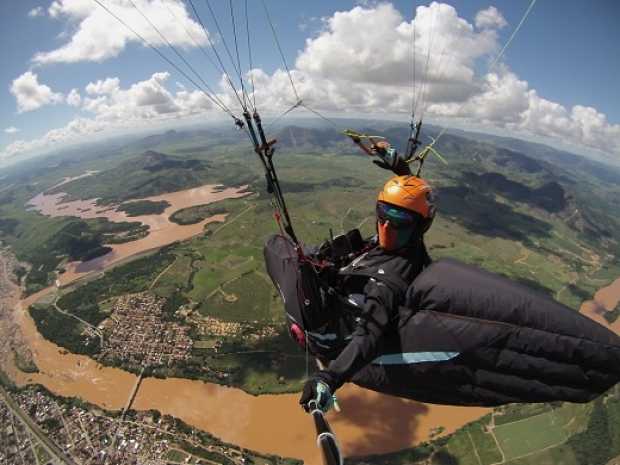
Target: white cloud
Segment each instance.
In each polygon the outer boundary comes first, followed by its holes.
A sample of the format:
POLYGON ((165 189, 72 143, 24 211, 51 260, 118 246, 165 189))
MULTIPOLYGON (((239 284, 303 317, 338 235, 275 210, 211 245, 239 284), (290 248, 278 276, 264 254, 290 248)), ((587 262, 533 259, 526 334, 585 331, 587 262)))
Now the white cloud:
POLYGON ((488 30, 476 32, 473 27, 459 16, 452 6, 434 2, 429 6, 418 6, 414 22, 404 21, 402 15, 390 4, 381 4, 373 8, 356 7, 349 11, 336 13, 326 21, 326 29, 315 38, 307 40, 305 49, 297 59, 296 68, 312 77, 384 86, 401 86, 401 92, 411 87, 412 77, 412 34, 415 29, 416 81, 420 84, 423 77, 428 81, 425 87, 433 98, 465 99, 473 90, 476 61, 497 48, 496 31, 488 30), (427 64, 428 48, 433 51, 427 64))
POLYGON ((36 17, 43 16, 44 12, 44 11, 43 7, 39 6, 32 9, 28 12, 28 16, 32 18, 36 17))
MULTIPOLYGON (((38 64, 61 63, 70 63, 84 61, 92 61, 99 62, 118 55, 130 42, 142 42, 135 35, 106 11, 91 0, 55 0, 48 10, 51 17, 68 20, 70 24, 78 23, 76 28, 68 42, 54 50, 35 54, 32 61, 38 64)), ((202 45, 207 42, 207 38, 201 26, 191 18, 184 2, 180 0, 133 0, 138 9, 134 8, 131 2, 124 0, 109 0, 104 3, 106 7, 128 24, 150 43, 156 46, 165 45, 165 41, 161 37, 142 16, 140 11, 156 26, 171 44, 182 47, 191 47, 198 43, 202 45)))
MULTIPOLYGON (((480 73, 480 65, 488 62, 500 48, 495 28, 506 26, 500 11, 492 7, 482 11, 476 17, 477 30, 458 15, 453 7, 433 2, 428 7, 418 6, 415 20, 418 115, 425 106, 425 117, 455 118, 462 122, 509 130, 518 134, 548 137, 620 155, 620 125, 609 124, 604 115, 594 109, 577 106, 570 109, 540 97, 527 81, 520 78, 504 64, 492 72, 480 73), (427 74, 425 61, 430 44, 432 49, 427 74)), ((407 113, 411 111, 412 53, 411 41, 412 23, 404 20, 391 4, 381 4, 372 8, 355 7, 349 11, 336 13, 325 21, 325 29, 315 37, 306 41, 306 47, 299 56, 292 74, 300 94, 308 105, 322 111, 361 113, 407 113)), ((284 108, 296 102, 286 74, 279 70, 270 76, 256 69, 254 74, 258 98, 284 108)))
POLYGON ((528 109, 528 83, 518 79, 516 75, 503 68, 501 74, 490 73, 482 77, 479 90, 466 101, 459 104, 455 102, 441 103, 432 102, 428 109, 429 113, 438 116, 451 116, 469 119, 488 124, 501 124, 514 122, 520 113, 528 109))
POLYGON ((61 102, 63 98, 62 94, 53 92, 48 86, 39 83, 37 74, 28 71, 13 81, 9 91, 16 97, 18 112, 21 113, 31 111, 39 108, 44 105, 57 103, 61 102))
POLYGON ((0 159, 5 158, 10 158, 26 152, 50 148, 55 144, 73 142, 103 131, 106 129, 106 125, 92 119, 83 118, 79 118, 72 121, 63 128, 53 129, 47 132, 42 138, 30 140, 18 140, 8 145, 0 154, 0 159))
POLYGON ((66 103, 71 106, 78 107, 80 106, 82 99, 78 89, 75 88, 70 91, 66 98, 66 103))
MULTIPOLYGON (((181 90, 175 96, 164 86, 169 77, 169 72, 160 72, 152 75, 149 79, 135 83, 127 89, 121 89, 119 78, 109 78, 86 85, 86 91, 90 96, 83 99, 82 108, 94 115, 97 120, 113 124, 117 122, 154 119, 164 115, 175 113, 182 115, 189 114, 196 110, 195 102, 190 102, 192 94, 181 90), (191 111, 185 104, 193 107, 191 111)), ((202 110, 210 107, 206 106, 202 110)))
POLYGON ((476 15, 475 19, 475 23, 476 27, 480 29, 489 28, 501 28, 505 27, 508 23, 507 22, 499 10, 495 6, 490 6, 489 8, 479 11, 476 15))
POLYGON ((104 80, 98 80, 97 82, 88 84, 85 89, 88 94, 93 95, 101 95, 110 94, 115 92, 119 90, 120 80, 117 78, 107 78, 104 80))
MULTIPOLYGON (((491 71, 483 70, 500 48, 496 29, 505 26, 502 14, 492 7, 479 12, 474 25, 459 16, 452 6, 434 2, 427 6, 418 6, 414 22, 405 19, 391 4, 381 3, 365 8, 359 6, 324 19, 322 30, 306 41, 305 47, 299 54, 291 73, 299 94, 307 105, 322 112, 358 114, 400 114, 407 119, 412 105, 412 34, 415 29, 417 116, 425 109, 425 120, 435 118, 502 130, 514 135, 542 136, 560 139, 564 142, 620 155, 620 125, 608 122, 605 116, 593 108, 578 105, 570 108, 543 98, 527 82, 501 63, 491 71)), ((171 82, 168 90, 169 73, 156 73, 147 79, 124 88, 118 78, 111 77, 89 83, 84 90, 80 108, 92 117, 78 119, 76 123, 50 132, 36 143, 44 145, 54 141, 68 141, 89 133, 117 127, 137 127, 168 118, 181 118, 213 110, 222 114, 203 93, 171 82)), ((279 112, 290 107, 296 100, 286 72, 279 69, 269 75, 259 68, 250 72, 254 80, 257 102, 272 111, 279 112)), ((79 2, 67 0, 50 9, 50 15, 66 15, 70 5, 73 18, 91 18, 93 13, 79 2)), ((236 98, 222 76, 217 96, 238 114, 236 98)), ((12 153, 26 149, 28 142, 18 141, 4 150, 12 153)))
POLYGON ((607 120, 605 115, 590 107, 575 105, 570 110, 559 104, 540 97, 534 89, 529 91, 529 104, 527 110, 520 114, 517 122, 508 128, 526 131, 532 134, 560 139, 567 143, 595 148, 608 153, 620 154, 620 124, 610 124, 607 120))
POLYGON ((15 134, 20 131, 19 130, 19 129, 13 126, 3 129, 6 134, 15 134))
POLYGON ((94 7, 93 3, 87 0, 54 0, 48 9, 48 13, 53 18, 57 18, 63 15, 66 15, 73 18, 84 18, 88 16, 90 12, 94 7))
MULTIPOLYGON (((55 144, 76 142, 88 136, 102 132, 117 129, 139 128, 172 118, 181 118, 203 113, 212 109, 213 105, 202 92, 179 89, 176 93, 172 93, 164 86, 170 77, 168 72, 160 72, 152 75, 149 79, 137 82, 127 88, 122 88, 118 78, 109 78, 89 83, 85 88, 87 96, 80 98, 82 111, 91 114, 91 117, 78 117, 63 127, 50 130, 43 137, 29 141, 19 140, 8 145, 0 154, 0 158, 12 157, 21 153, 50 147, 55 144)), ((80 95, 78 89, 73 89, 68 95, 76 100, 80 95)))
POLYGON ((536 90, 530 88, 527 82, 519 78, 504 65, 497 73, 493 72, 485 75, 481 92, 473 96, 463 104, 434 104, 429 107, 429 113, 436 116, 458 117, 463 121, 476 123, 497 128, 505 128, 514 133, 560 140, 565 144, 573 144, 578 147, 589 147, 609 153, 620 154, 620 125, 609 123, 604 115, 593 108, 576 105, 571 110, 558 103, 540 97, 536 90))

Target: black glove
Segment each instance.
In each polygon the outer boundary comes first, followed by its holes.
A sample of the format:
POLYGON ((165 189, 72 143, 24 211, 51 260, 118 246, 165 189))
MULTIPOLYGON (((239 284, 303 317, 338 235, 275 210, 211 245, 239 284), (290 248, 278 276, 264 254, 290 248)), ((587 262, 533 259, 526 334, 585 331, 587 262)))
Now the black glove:
POLYGON ((330 386, 328 379, 332 377, 326 372, 321 372, 306 381, 299 402, 306 412, 310 412, 311 409, 309 404, 313 402, 316 403, 316 408, 320 409, 321 411, 326 412, 334 406, 336 399, 330 386))

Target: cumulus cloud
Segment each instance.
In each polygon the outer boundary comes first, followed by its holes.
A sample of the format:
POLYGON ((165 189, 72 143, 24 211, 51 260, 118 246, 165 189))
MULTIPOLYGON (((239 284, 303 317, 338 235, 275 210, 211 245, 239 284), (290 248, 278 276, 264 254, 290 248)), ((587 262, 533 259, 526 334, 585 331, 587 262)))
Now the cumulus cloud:
POLYGON ((63 95, 52 91, 49 86, 39 83, 37 74, 28 71, 17 78, 13 81, 9 91, 16 97, 18 112, 21 113, 31 111, 39 108, 45 105, 58 103, 63 100, 63 95))
MULTIPOLYGON (((476 125, 529 136, 543 136, 620 155, 620 125, 611 123, 596 109, 579 105, 569 108, 540 96, 524 78, 517 76, 504 62, 490 70, 484 69, 500 48, 497 30, 507 24, 500 11, 492 7, 478 12, 473 24, 459 16, 454 7, 436 2, 417 8, 414 21, 405 18, 390 3, 370 3, 337 13, 323 20, 323 28, 307 40, 290 72, 298 92, 306 105, 322 112, 408 115, 414 100, 417 115, 476 125), (415 85, 412 93, 414 42, 415 46, 415 85)), ((216 109, 203 93, 168 81, 169 73, 155 73, 150 78, 125 87, 114 77, 94 81, 85 86, 78 106, 92 117, 79 119, 72 125, 48 133, 38 144, 72 139, 81 135, 114 127, 137 126, 168 118, 180 118, 216 109)), ((297 101, 286 72, 279 69, 269 74, 259 68, 248 73, 254 80, 257 101, 267 103, 270 110, 279 112, 288 108, 297 101)), ((92 11, 80 0, 56 0, 48 12, 57 17, 92 18, 92 11)), ((222 76, 219 86, 218 98, 238 113, 236 97, 222 76)), ((13 153, 24 149, 28 144, 19 140, 4 150, 13 153)), ((80 93, 69 93, 75 102, 80 93)))
POLYGON ((393 5, 384 3, 371 8, 356 7, 349 11, 338 12, 325 21, 325 30, 314 38, 307 40, 305 48, 296 61, 296 68, 313 80, 329 80, 335 90, 339 90, 341 95, 333 96, 337 101, 342 96, 346 102, 362 98, 368 105, 381 104, 382 99, 387 99, 385 110, 406 99, 402 94, 409 93, 414 76, 412 63, 414 54, 413 45, 415 41, 415 62, 417 93, 421 95, 423 85, 425 96, 434 101, 462 101, 476 91, 479 84, 474 80, 477 61, 498 49, 496 30, 490 29, 476 31, 473 26, 459 16, 452 6, 435 2, 427 6, 418 6, 414 21, 406 21, 393 5))
POLYGON ((620 154, 620 125, 608 123, 605 115, 592 108, 577 105, 569 109, 558 103, 543 98, 524 80, 520 79, 504 65, 499 71, 486 74, 480 92, 469 99, 463 104, 434 104, 429 107, 429 113, 436 116, 457 117, 466 122, 473 122, 497 128, 506 128, 513 133, 561 140, 564 144, 571 143, 577 146, 593 148, 609 153, 620 154))
POLYGON ((32 18, 41 16, 44 14, 44 10, 43 7, 39 6, 32 9, 28 12, 28 16, 32 18))
POLYGON ((490 31, 477 32, 464 20, 459 18, 453 6, 434 2, 429 6, 418 6, 415 21, 406 22, 399 11, 391 4, 381 4, 373 8, 356 7, 349 11, 336 13, 326 21, 326 28, 320 35, 307 41, 305 49, 296 62, 297 69, 313 76, 332 77, 338 76, 342 79, 369 83, 410 86, 412 76, 412 33, 415 32, 416 54, 416 68, 420 71, 427 71, 426 58, 429 48, 440 52, 432 54, 428 67, 435 81, 455 79, 464 82, 473 76, 473 64, 477 58, 496 48, 496 35, 490 31), (441 60, 444 66, 440 75, 441 60))
POLYGON ((79 118, 72 121, 63 128, 53 129, 47 132, 42 138, 30 140, 18 140, 8 145, 0 154, 0 159, 5 158, 9 158, 27 152, 49 148, 57 143, 63 143, 75 141, 81 138, 95 134, 106 129, 106 126, 95 120, 86 118, 79 118))
MULTIPOLYGON (((122 87, 119 79, 115 77, 104 79, 89 83, 85 88, 85 96, 81 97, 77 89, 73 89, 67 97, 67 103, 70 97, 76 105, 80 105, 82 111, 91 116, 80 116, 63 127, 50 130, 41 138, 29 141, 18 140, 8 145, 0 154, 0 158, 13 156, 24 152, 48 148, 55 144, 75 142, 87 136, 114 129, 140 128, 166 119, 192 116, 212 109, 212 103, 202 92, 179 89, 174 94, 165 87, 169 77, 169 72, 154 73, 149 79, 134 83, 126 88, 122 87)), ((221 98, 227 98, 223 93, 221 98)))
POLYGON ((14 134, 20 131, 19 130, 19 129, 13 126, 3 129, 6 134, 14 134))
POLYGON ((605 116, 594 108, 576 105, 569 109, 559 104, 540 97, 535 90, 530 90, 529 95, 528 109, 521 114, 518 121, 513 125, 507 126, 511 129, 522 130, 533 134, 560 139, 567 143, 573 143, 578 146, 592 147, 608 153, 620 154, 620 124, 610 124, 605 116))
POLYGON ((88 84, 85 89, 88 94, 93 95, 100 95, 111 94, 119 90, 120 80, 117 78, 107 78, 103 80, 99 80, 88 84))
POLYGON ((174 95, 166 88, 165 84, 169 77, 169 72, 160 72, 152 75, 149 79, 135 83, 127 89, 121 89, 119 78, 108 78, 91 83, 86 86, 86 92, 89 96, 84 98, 82 104, 83 109, 95 115, 96 119, 100 121, 105 121, 111 124, 119 122, 155 119, 161 116, 176 113, 183 115, 192 113, 196 109, 190 110, 184 105, 177 103, 177 97, 181 103, 190 101, 187 91, 182 91, 174 95))
MULTIPOLYGON (((412 34, 415 33, 416 109, 431 117, 456 118, 460 121, 496 128, 505 128, 517 133, 555 138, 607 152, 620 153, 620 125, 609 124, 604 115, 591 108, 576 106, 570 109, 540 97, 527 81, 520 78, 504 64, 486 73, 479 71, 499 49, 497 30, 507 24, 501 12, 492 6, 477 13, 475 27, 459 16, 452 6, 434 2, 427 6, 418 6, 414 22, 406 21, 392 5, 383 3, 370 8, 356 7, 346 12, 338 12, 326 20, 324 30, 315 37, 307 40, 305 48, 298 58, 293 76, 305 102, 320 110, 337 112, 404 113, 411 111, 412 56, 412 34), (428 68, 426 62, 429 46, 431 51, 428 68)), ((264 94, 261 99, 281 103, 295 101, 290 88, 286 88, 286 75, 278 71, 271 76, 255 74, 264 94)))
POLYGON ((78 90, 79 89, 73 88, 69 93, 66 98, 66 103, 71 106, 78 107, 80 106, 81 102, 81 96, 78 90))
POLYGON ((475 23, 476 27, 480 29, 489 28, 502 28, 507 26, 507 22, 499 10, 495 6, 490 6, 489 8, 479 11, 476 15, 475 19, 475 23))
MULTIPOLYGON (((83 61, 91 61, 100 62, 117 55, 131 42, 140 42, 140 39, 102 8, 90 0, 55 0, 47 11, 52 18, 69 20, 69 24, 78 24, 68 42, 54 50, 36 53, 32 61, 37 64, 62 63, 71 63, 83 61)), ((137 10, 131 3, 124 0, 111 0, 105 2, 106 7, 132 27, 150 43, 156 46, 165 45, 165 41, 151 26, 140 13, 141 12, 156 26, 171 44, 182 47, 191 47, 198 43, 202 45, 207 42, 207 37, 200 25, 191 18, 184 2, 180 0, 134 0, 137 10)))

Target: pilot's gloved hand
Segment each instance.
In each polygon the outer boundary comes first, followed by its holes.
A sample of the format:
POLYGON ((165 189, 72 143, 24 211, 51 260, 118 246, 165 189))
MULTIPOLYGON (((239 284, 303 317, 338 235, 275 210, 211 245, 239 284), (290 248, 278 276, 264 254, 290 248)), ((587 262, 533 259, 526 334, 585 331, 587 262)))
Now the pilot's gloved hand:
POLYGON ((398 154, 396 150, 386 141, 381 141, 373 146, 373 151, 382 161, 376 160, 372 162, 379 167, 392 171, 397 175, 404 175, 411 174, 409 166, 398 154))
POLYGON ((321 411, 326 412, 333 407, 336 401, 336 397, 332 392, 327 380, 329 377, 326 372, 321 372, 306 381, 299 402, 306 412, 310 411, 309 403, 314 402, 321 411))

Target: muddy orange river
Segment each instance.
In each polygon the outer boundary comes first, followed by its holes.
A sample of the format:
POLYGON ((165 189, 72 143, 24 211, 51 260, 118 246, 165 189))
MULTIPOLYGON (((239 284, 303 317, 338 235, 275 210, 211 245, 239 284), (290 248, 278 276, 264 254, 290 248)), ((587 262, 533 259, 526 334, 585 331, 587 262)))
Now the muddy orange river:
POLYGON ((605 312, 614 310, 620 301, 620 277, 609 285, 596 292, 594 299, 583 303, 579 311, 603 325, 613 330, 616 334, 620 334, 620 318, 616 320, 614 324, 609 325, 603 316, 605 312))
MULTIPOLYGON (((139 222, 149 227, 149 233, 145 238, 130 242, 110 245, 112 249, 109 253, 86 262, 70 262, 65 267, 66 271, 58 277, 60 284, 65 285, 90 272, 101 271, 109 266, 138 253, 162 247, 176 241, 186 240, 202 232, 206 224, 213 222, 223 222, 227 215, 216 215, 195 224, 182 226, 170 221, 169 216, 176 211, 188 207, 212 203, 224 199, 244 197, 251 193, 246 191, 247 186, 236 188, 228 188, 221 190, 215 185, 206 185, 188 190, 134 200, 167 201, 171 205, 161 214, 130 217, 124 212, 117 210, 115 206, 96 206, 96 199, 62 202, 65 193, 50 194, 42 193, 28 201, 28 206, 45 215, 52 216, 73 216, 86 219, 105 218, 113 222, 139 222)), ((84 176, 79 176, 68 180, 76 179, 84 176)), ((57 185, 65 184, 66 180, 57 185)))

